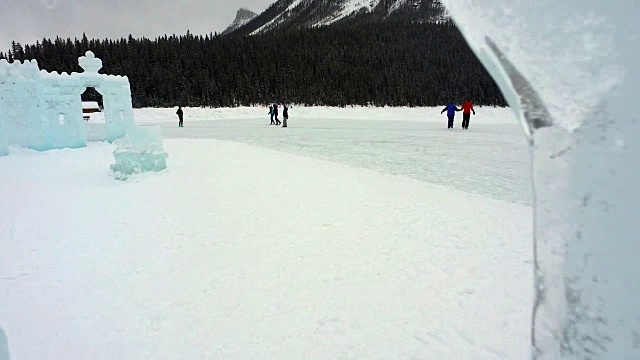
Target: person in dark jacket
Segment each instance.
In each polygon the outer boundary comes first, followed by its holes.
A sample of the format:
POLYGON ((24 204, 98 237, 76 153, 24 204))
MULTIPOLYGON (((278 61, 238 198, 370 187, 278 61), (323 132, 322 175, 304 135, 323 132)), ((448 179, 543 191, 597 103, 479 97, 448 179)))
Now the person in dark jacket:
POLYGON ((179 119, 179 127, 183 127, 183 111, 181 107, 180 105, 176 113, 179 119))
POLYGON ((278 105, 276 104, 274 104, 274 109, 275 123, 276 125, 280 125, 281 123, 278 118, 278 113, 279 115, 278 109, 278 105))
POLYGON ((455 113, 462 110, 458 108, 455 104, 451 103, 450 102, 441 112, 441 114, 447 111, 448 123, 448 128, 451 129, 454 127, 454 123, 455 113))
POLYGON ((268 113, 270 116, 270 125, 275 125, 274 118, 274 109, 272 105, 270 105, 269 108, 269 113, 268 113))
POLYGON ((287 127, 287 123, 289 115, 288 114, 288 107, 285 105, 283 105, 283 126, 281 127, 287 127))
POLYGON ((476 114, 472 103, 468 98, 462 106, 463 115, 463 119, 462 128, 466 130, 469 126, 470 117, 472 112, 474 116, 476 114))

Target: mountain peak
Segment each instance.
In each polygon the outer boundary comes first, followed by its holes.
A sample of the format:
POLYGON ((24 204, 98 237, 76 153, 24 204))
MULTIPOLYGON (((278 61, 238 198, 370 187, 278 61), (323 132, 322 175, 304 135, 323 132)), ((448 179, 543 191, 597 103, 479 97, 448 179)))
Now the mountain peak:
POLYGON ((293 28, 305 28, 330 25, 335 23, 362 15, 367 15, 371 18, 382 20, 392 17, 402 17, 411 22, 437 22, 446 20, 445 11, 439 0, 278 0, 261 14, 253 17, 239 26, 225 32, 226 33, 234 32, 241 36, 266 32, 278 28, 282 29, 293 28))
POLYGON ((222 34, 226 34, 234 31, 253 19, 258 15, 249 9, 245 7, 241 7, 237 12, 234 20, 232 24, 225 30, 224 30, 222 34))
POLYGON ((246 7, 241 7, 237 12, 236 16, 236 20, 243 20, 248 18, 252 18, 256 16, 257 14, 246 7))

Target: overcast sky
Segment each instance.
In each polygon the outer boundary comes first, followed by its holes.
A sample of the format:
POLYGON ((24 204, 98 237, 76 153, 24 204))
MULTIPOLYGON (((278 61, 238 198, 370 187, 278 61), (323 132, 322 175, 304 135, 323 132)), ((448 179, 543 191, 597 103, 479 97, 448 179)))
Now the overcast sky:
POLYGON ((260 13, 277 0, 56 0, 0 0, 0 51, 4 52, 9 49, 11 41, 15 40, 23 44, 31 44, 43 38, 67 37, 80 38, 83 32, 90 38, 114 38, 125 37, 131 34, 135 37, 145 36, 152 38, 166 34, 184 34, 188 30, 195 34, 207 34, 211 32, 220 32, 233 22, 237 11, 241 7, 246 7, 255 12, 260 13))

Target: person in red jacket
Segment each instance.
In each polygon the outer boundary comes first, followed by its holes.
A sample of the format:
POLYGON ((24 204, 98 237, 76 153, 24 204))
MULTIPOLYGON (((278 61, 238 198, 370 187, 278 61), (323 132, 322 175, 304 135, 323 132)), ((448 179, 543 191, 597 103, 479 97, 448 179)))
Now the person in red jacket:
POLYGON ((472 112, 474 116, 475 114, 476 116, 475 111, 472 102, 468 99, 467 99, 462 106, 463 116, 462 128, 467 130, 469 126, 469 122, 471 115, 472 112))

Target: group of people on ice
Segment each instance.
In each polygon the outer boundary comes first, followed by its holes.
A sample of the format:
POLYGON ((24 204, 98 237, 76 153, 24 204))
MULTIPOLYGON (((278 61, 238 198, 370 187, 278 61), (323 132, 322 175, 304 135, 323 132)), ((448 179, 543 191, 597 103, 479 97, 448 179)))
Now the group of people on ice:
POLYGON ((270 121, 271 119, 270 125, 281 125, 282 123, 282 127, 287 127, 288 113, 288 107, 285 105, 283 105, 283 122, 281 122, 278 118, 279 113, 278 106, 278 105, 274 103, 274 104, 269 106, 269 110, 268 114, 270 115, 270 121))
MULTIPOLYGON (((274 104, 269 106, 269 113, 271 122, 270 125, 282 125, 282 127, 287 127, 287 123, 289 115, 288 113, 288 109, 287 105, 283 105, 283 123, 278 118, 279 112, 278 105, 274 103, 274 104)), ((181 106, 179 106, 176 112, 177 117, 178 115, 179 122, 178 126, 183 128, 183 118, 184 114, 183 110, 181 106)))
POLYGON ((468 98, 463 104, 461 108, 459 108, 453 103, 448 104, 441 112, 441 114, 447 111, 448 123, 448 128, 451 129, 454 127, 454 120, 456 112, 463 111, 463 115, 462 128, 466 130, 469 126, 469 122, 470 120, 471 114, 476 115, 472 102, 468 98))
MULTIPOLYGON (((471 101, 467 99, 460 108, 453 103, 448 104, 441 112, 441 114, 447 111, 448 123, 448 128, 452 129, 454 126, 455 113, 461 111, 463 112, 462 128, 466 130, 469 128, 469 123, 471 114, 476 115, 475 110, 471 101)), ((270 125, 282 125, 282 127, 287 127, 287 123, 289 115, 287 106, 283 104, 283 123, 278 118, 279 113, 278 104, 275 103, 269 106, 270 125)), ((179 127, 183 127, 183 111, 180 105, 176 113, 179 119, 179 127)))

